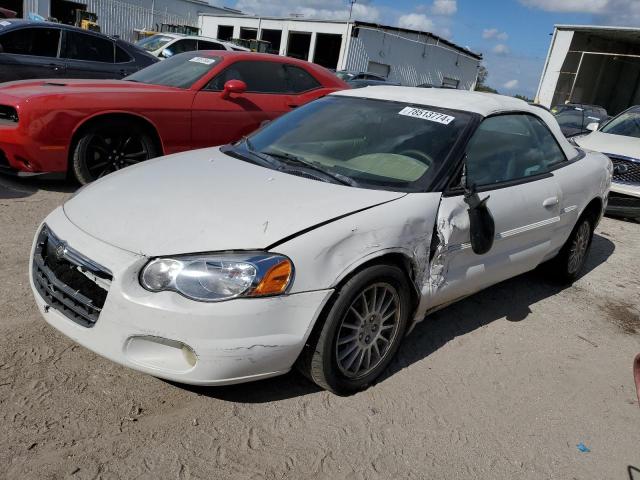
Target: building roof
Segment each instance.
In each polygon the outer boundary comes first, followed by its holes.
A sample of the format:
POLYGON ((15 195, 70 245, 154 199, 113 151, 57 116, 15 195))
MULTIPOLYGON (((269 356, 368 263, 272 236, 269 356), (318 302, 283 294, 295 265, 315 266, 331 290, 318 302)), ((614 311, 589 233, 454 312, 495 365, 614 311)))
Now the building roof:
POLYGON ((403 28, 368 22, 360 21, 335 20, 327 19, 302 18, 296 17, 282 17, 262 16, 238 14, 230 14, 200 13, 201 16, 217 17, 217 16, 247 19, 267 20, 293 22, 303 22, 322 23, 341 24, 345 25, 352 24, 356 27, 360 26, 383 30, 423 35, 430 37, 440 43, 459 51, 476 59, 481 60, 483 55, 474 52, 469 49, 456 44, 444 38, 430 32, 403 28))
POLYGON ((603 26, 591 25, 580 25, 558 24, 554 26, 558 30, 565 30, 577 32, 591 33, 608 39, 638 43, 640 43, 640 27, 634 27, 603 26))

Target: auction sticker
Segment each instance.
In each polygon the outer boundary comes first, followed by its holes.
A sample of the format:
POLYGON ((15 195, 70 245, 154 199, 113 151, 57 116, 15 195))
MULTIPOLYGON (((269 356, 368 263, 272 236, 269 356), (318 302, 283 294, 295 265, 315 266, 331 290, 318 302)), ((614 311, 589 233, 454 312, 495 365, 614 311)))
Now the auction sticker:
POLYGON ((0 21, 0 26, 10 26, 11 24, 10 22, 6 21, 0 21))
POLYGON ((211 65, 215 63, 215 59, 211 58, 201 57, 194 57, 189 60, 191 62, 199 63, 207 65, 211 65))
POLYGON ((455 117, 436 112, 431 111, 412 107, 405 107, 398 113, 401 115, 412 117, 439 123, 447 125, 451 123, 455 118, 455 117))

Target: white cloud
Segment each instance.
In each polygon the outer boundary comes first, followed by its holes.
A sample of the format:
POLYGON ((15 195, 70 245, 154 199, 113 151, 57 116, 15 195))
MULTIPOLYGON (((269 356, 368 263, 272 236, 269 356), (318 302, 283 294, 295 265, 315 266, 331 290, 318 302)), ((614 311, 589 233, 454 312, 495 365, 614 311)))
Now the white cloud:
POLYGON ((501 32, 496 28, 492 28, 490 29, 484 29, 482 34, 482 38, 485 39, 496 39, 502 41, 506 41, 509 37, 507 33, 505 32, 501 32))
POLYGON ((457 0, 434 0, 433 4, 431 8, 431 13, 434 15, 440 15, 449 16, 454 15, 457 11, 457 0))
POLYGON ((492 50, 494 54, 501 55, 506 55, 510 53, 510 50, 508 46, 500 43, 495 45, 492 50))
POLYGON ((594 23, 612 25, 626 25, 637 26, 640 22, 640 1, 636 0, 519 0, 522 5, 551 12, 564 13, 577 13, 590 14, 594 16, 594 23))
POLYGON ((425 31, 432 31, 434 28, 434 22, 424 14, 416 13, 410 13, 412 14, 403 15, 399 17, 398 22, 398 26, 402 28, 425 31))
MULTIPOLYGON (((520 0, 520 3, 528 7, 536 8, 552 12, 592 13, 593 14, 605 13, 606 8, 610 5, 610 0, 524 0, 520 0)), ((626 3, 634 2, 636 0, 630 0, 626 3)))
POLYGON ((519 86, 519 82, 517 79, 513 79, 504 83, 503 86, 505 89, 512 90, 518 87, 519 86))
MULTIPOLYGON (((305 18, 310 18, 340 20, 346 20, 349 16, 349 5, 341 0, 280 0, 267 2, 263 0, 237 0, 233 8, 243 11, 244 13, 269 16, 279 16, 286 17, 292 14, 301 15, 305 18)), ((381 15, 379 9, 369 4, 370 1, 361 1, 353 5, 353 19, 376 22, 381 20, 381 15)))

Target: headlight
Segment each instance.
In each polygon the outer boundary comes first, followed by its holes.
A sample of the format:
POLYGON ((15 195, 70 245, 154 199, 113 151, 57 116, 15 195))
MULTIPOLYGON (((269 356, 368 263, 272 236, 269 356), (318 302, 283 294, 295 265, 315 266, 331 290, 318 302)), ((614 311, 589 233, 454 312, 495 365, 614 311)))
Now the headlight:
POLYGON ((174 291, 193 300, 213 302, 239 297, 251 297, 277 295, 285 292, 293 277, 293 265, 289 259, 281 255, 258 252, 258 253, 194 255, 153 259, 143 269, 140 276, 140 283, 144 288, 153 292, 174 291))

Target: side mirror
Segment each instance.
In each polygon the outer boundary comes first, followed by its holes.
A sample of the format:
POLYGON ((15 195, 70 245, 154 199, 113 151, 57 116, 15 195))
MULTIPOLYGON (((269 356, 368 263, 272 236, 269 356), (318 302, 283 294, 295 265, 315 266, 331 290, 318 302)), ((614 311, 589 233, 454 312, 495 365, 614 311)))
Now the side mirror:
POLYGON ((586 129, 590 131, 597 131, 600 125, 598 122, 590 122, 592 123, 587 124, 586 129))
POLYGON ((247 91, 247 86, 245 82, 240 80, 228 80, 224 85, 222 94, 223 98, 228 98, 232 94, 241 94, 247 91))
POLYGON ((169 49, 165 49, 161 52, 160 56, 164 58, 169 58, 173 56, 173 52, 169 49))
POLYGON ((492 247, 495 237, 495 222, 491 213, 486 204, 489 196, 485 197, 484 199, 480 199, 474 187, 465 191, 464 201, 469 206, 468 212, 470 223, 470 239, 473 252, 479 255, 487 253, 492 247))

